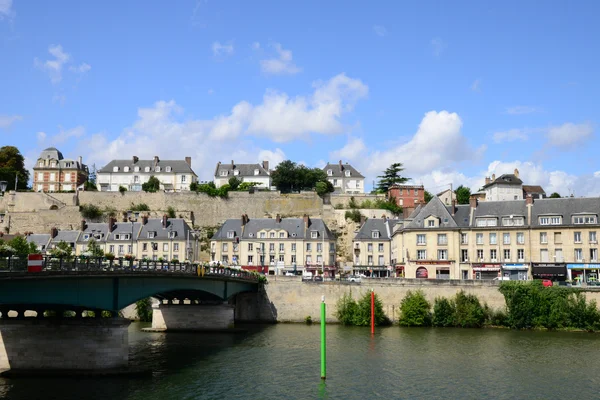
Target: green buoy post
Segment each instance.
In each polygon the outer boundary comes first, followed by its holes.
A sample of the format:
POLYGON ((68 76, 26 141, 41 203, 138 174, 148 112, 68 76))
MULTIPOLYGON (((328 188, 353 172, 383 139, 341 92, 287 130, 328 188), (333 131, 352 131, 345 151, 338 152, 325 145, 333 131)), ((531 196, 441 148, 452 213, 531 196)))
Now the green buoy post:
POLYGON ((326 379, 326 311, 325 296, 322 296, 321 311, 321 378, 322 380, 326 379))

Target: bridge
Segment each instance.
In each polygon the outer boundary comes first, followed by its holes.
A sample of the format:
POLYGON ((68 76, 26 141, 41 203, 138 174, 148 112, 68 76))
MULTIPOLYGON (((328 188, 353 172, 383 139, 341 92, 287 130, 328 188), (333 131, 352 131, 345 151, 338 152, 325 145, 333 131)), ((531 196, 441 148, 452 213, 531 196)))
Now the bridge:
POLYGON ((252 272, 229 268, 182 263, 129 262, 125 263, 102 260, 58 262, 47 259, 36 272, 29 272, 17 263, 0 270, 0 369, 27 370, 51 369, 56 370, 102 370, 126 367, 128 363, 128 328, 130 321, 119 317, 119 311, 141 299, 152 297, 160 301, 153 306, 153 330, 217 330, 230 328, 234 323, 236 298, 239 293, 257 292, 264 277, 252 272))

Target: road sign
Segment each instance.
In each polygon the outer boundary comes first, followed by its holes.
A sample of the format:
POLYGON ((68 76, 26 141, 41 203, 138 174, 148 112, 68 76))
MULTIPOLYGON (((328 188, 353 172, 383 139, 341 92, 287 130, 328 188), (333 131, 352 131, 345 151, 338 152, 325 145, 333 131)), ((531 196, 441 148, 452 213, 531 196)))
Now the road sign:
POLYGON ((28 272, 40 272, 42 271, 43 263, 43 256, 40 254, 30 254, 28 257, 28 272))

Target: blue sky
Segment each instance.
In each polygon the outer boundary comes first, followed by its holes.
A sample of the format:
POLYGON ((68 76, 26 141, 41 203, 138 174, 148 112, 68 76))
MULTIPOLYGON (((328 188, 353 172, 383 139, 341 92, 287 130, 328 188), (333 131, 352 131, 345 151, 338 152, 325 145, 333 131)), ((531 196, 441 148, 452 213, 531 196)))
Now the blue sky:
POLYGON ((404 162, 406 175, 435 193, 445 189, 449 183, 480 187, 486 175, 507 173, 519 168, 523 181, 565 194, 600 196, 600 169, 596 156, 600 147, 597 133, 598 49, 600 3, 590 1, 541 3, 530 1, 385 2, 309 1, 293 3, 272 1, 69 1, 43 2, 0 0, 0 77, 0 135, 2 143, 19 146, 31 166, 43 148, 54 145, 68 157, 83 156, 85 162, 100 167, 112 159, 132 157, 193 158, 193 167, 201 179, 210 179, 217 161, 255 162, 266 158, 273 164, 287 158, 313 167, 340 160, 354 164, 371 181, 392 162, 404 162))

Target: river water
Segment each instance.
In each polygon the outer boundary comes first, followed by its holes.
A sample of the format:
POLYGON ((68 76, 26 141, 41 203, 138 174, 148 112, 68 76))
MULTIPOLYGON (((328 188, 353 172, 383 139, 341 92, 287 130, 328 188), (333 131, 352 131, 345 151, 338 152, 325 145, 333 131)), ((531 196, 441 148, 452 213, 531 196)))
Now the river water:
POLYGON ((431 329, 391 327, 379 328, 372 338, 368 329, 331 325, 327 327, 328 357, 327 381, 320 381, 319 326, 283 324, 247 327, 249 332, 236 334, 158 333, 144 333, 140 331, 141 324, 135 323, 130 326, 130 359, 134 366, 152 369, 152 376, 138 377, 54 378, 24 378, 0 379, 0 397, 12 399, 137 399, 141 400, 198 399, 517 399, 600 399, 600 335, 583 333, 514 331, 497 329, 431 329))

